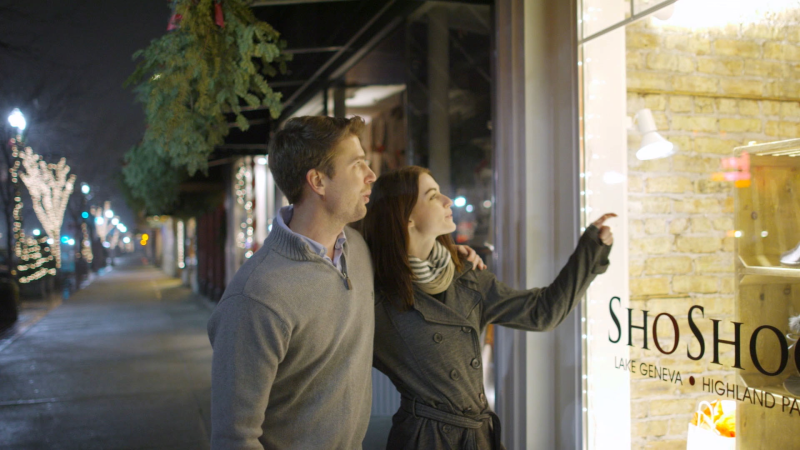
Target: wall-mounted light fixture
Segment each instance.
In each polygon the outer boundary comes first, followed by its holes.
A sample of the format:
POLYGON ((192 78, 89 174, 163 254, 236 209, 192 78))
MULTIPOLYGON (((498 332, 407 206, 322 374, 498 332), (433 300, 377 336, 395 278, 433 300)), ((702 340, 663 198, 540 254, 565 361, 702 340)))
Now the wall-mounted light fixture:
POLYGON ((659 134, 651 110, 645 108, 636 113, 634 120, 642 137, 641 145, 636 154, 637 159, 642 160, 648 160, 664 158, 670 156, 675 153, 674 145, 659 134))

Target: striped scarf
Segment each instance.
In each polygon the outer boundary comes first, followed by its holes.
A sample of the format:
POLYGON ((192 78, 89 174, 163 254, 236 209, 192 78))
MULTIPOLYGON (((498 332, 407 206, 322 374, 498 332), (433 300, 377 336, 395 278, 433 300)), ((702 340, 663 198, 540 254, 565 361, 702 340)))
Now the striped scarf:
POLYGON ((455 267, 450 253, 443 244, 436 240, 434 247, 431 253, 425 261, 421 260, 413 256, 409 256, 409 261, 412 272, 413 282, 419 286, 423 291, 431 295, 438 294, 445 291, 450 285, 454 277, 455 267))

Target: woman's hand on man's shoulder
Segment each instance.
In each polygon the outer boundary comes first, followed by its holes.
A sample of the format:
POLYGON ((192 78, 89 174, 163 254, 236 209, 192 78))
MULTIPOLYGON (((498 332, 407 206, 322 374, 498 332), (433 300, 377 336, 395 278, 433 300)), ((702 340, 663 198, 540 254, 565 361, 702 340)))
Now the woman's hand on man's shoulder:
POLYGON ((473 265, 473 269, 480 270, 485 270, 487 267, 481 258, 474 249, 468 246, 462 245, 457 245, 456 247, 460 255, 461 255, 468 261, 473 265))

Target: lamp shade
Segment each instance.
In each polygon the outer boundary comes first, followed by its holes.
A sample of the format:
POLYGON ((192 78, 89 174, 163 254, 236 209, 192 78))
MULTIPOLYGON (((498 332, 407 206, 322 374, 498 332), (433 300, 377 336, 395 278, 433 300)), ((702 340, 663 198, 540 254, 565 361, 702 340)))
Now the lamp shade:
POLYGON ((642 160, 650 160, 664 158, 670 156, 675 153, 674 144, 668 141, 658 133, 652 113, 649 109, 642 109, 636 115, 635 120, 642 135, 641 145, 636 154, 637 159, 642 160))

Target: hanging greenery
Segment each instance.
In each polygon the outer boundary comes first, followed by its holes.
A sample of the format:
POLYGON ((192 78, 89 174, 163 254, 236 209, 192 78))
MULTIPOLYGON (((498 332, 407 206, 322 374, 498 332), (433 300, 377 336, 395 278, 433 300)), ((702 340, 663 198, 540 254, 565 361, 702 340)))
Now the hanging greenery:
MULTIPOLYGON (((143 103, 147 128, 142 143, 130 150, 126 158, 125 183, 142 183, 146 177, 147 169, 155 164, 151 158, 190 175, 207 169, 207 159, 215 146, 221 144, 229 129, 227 114, 233 114, 238 127, 245 131, 249 125, 242 113, 244 107, 266 107, 274 119, 279 116, 281 109, 281 95, 270 88, 266 79, 284 71, 292 55, 282 52, 287 45, 270 25, 257 19, 245 0, 175 0, 167 34, 152 41, 148 48, 135 52, 134 59, 140 60, 136 70, 126 82, 126 86, 134 85, 138 100, 143 103)), ((145 202, 155 192, 152 187, 130 185, 132 193, 145 202)))
POLYGON ((125 156, 125 164, 122 170, 122 177, 125 187, 123 192, 129 205, 136 210, 143 209, 150 214, 167 214, 177 201, 179 193, 179 185, 187 176, 184 170, 176 169, 162 153, 151 147, 153 143, 141 142, 130 149, 125 156))

